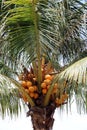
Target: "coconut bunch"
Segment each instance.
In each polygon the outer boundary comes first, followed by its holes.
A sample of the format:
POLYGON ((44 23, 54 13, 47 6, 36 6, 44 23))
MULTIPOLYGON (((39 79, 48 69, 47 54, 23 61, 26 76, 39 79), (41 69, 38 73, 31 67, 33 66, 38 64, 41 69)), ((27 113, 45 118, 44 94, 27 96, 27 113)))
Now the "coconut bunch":
MULTIPOLYGON (((30 66, 29 70, 24 67, 23 71, 25 71, 21 73, 18 78, 19 78, 21 86, 23 87, 25 91, 31 98, 36 99, 38 98, 39 94, 38 93, 37 80, 34 74, 32 66, 31 68, 30 66)), ((26 103, 27 101, 27 97, 25 95, 21 94, 21 96, 26 103)))
MULTIPOLYGON (((55 70, 52 66, 50 62, 48 63, 44 63, 46 62, 42 60, 41 63, 42 80, 40 87, 41 88, 39 91, 38 82, 37 74, 37 70, 36 68, 36 72, 35 70, 34 72, 35 68, 33 70, 33 66, 30 67, 29 70, 24 67, 23 72, 19 75, 19 79, 20 81, 21 87, 23 87, 26 93, 34 100, 35 104, 40 105, 42 105, 42 103, 44 99, 45 96, 50 88, 50 87, 55 76, 55 70)), ((68 98, 68 94, 65 91, 60 94, 60 87, 59 83, 55 83, 53 87, 53 88, 50 98, 50 102, 55 104, 56 106, 57 107, 58 107, 65 103, 68 98)), ((28 102, 27 97, 25 95, 21 94, 22 99, 26 102, 28 102)), ((38 68, 37 61, 35 66, 36 66, 37 69, 38 68)), ((67 85, 65 81, 64 86, 66 89, 66 85, 67 85)))

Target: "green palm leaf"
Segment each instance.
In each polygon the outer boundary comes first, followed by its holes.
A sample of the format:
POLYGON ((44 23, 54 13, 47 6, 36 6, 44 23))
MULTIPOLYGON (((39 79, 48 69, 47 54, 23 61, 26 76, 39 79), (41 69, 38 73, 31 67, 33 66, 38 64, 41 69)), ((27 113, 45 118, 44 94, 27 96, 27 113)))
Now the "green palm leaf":
POLYGON ((2 113, 2 117, 5 117, 7 113, 12 117, 13 115, 17 116, 19 113, 21 109, 21 105, 19 104, 21 104, 18 96, 18 90, 13 87, 15 86, 10 83, 12 82, 7 81, 6 77, 2 77, 4 76, 0 74, 0 112, 2 113))
POLYGON ((84 58, 76 62, 64 70, 64 71, 59 74, 60 79, 63 78, 65 78, 67 80, 74 81, 80 83, 87 84, 87 80, 86 82, 87 78, 87 57, 84 58))
MULTIPOLYGON (((67 2, 65 4, 61 1, 57 3, 48 1, 40 1, 37 7, 37 12, 39 12, 39 19, 37 18, 36 23, 39 20, 39 25, 37 25, 37 29, 39 29, 39 35, 34 27, 35 23, 35 19, 33 11, 33 7, 31 3, 18 1, 7 1, 5 5, 7 7, 8 7, 9 4, 9 9, 7 8, 7 12, 4 19, 2 21, 4 20, 5 24, 4 28, 4 33, 3 35, 7 34, 7 38, 9 42, 9 43, 6 44, 5 52, 7 52, 6 48, 8 47, 10 51, 8 52, 11 56, 11 58, 13 54, 15 58, 21 55, 23 56, 22 52, 26 51, 28 56, 30 57, 28 61, 32 62, 37 56, 36 53, 37 55, 38 50, 41 50, 41 57, 45 52, 50 58, 51 59, 55 57, 55 59, 53 62, 59 57, 57 56, 61 54, 65 57, 66 56, 65 60, 68 59, 72 59, 68 57, 70 57, 74 58, 78 56, 80 52, 84 49, 85 45, 83 41, 80 37, 80 36, 82 32, 80 28, 82 28, 82 21, 81 17, 84 13, 83 8, 85 8, 86 4, 81 3, 77 1, 70 1, 68 5, 68 7, 66 7, 67 2), (35 43, 36 39, 40 39, 37 42, 37 44, 35 43), (76 6, 78 2, 79 6, 76 6)), ((84 31, 84 35, 86 35, 85 33, 84 31)))
POLYGON ((63 92, 65 88, 65 86, 63 85, 64 81, 66 81, 70 83, 68 84, 67 85, 67 89, 69 93, 73 91, 74 90, 78 96, 78 93, 81 97, 81 92, 83 87, 85 90, 84 86, 87 86, 87 57, 84 58, 76 62, 68 67, 63 71, 57 74, 54 79, 52 85, 51 84, 50 88, 47 93, 44 101, 44 106, 48 105, 50 96, 51 94, 55 83, 58 82, 60 84, 60 88, 63 92), (79 91, 79 93, 76 92, 79 91))
POLYGON ((3 118, 6 114, 7 113, 12 116, 15 114, 17 116, 19 113, 21 109, 21 105, 22 101, 20 100, 21 96, 21 94, 26 95, 27 98, 31 105, 32 106, 34 106, 35 105, 33 101, 29 96, 24 90, 18 82, 12 79, 0 74, 0 105, 1 105, 0 107, 3 118))
POLYGON ((68 2, 65 0, 64 1, 56 2, 56 3, 51 1, 47 3, 50 3, 45 5, 45 3, 43 0, 40 4, 40 5, 39 9, 42 15, 41 16, 40 30, 41 32, 41 38, 42 44, 45 39, 45 45, 48 49, 48 46, 50 46, 49 50, 54 54, 58 56, 59 54, 63 55, 65 61, 74 59, 73 58, 78 57, 79 53, 81 53, 81 48, 84 48, 85 46, 83 39, 83 38, 80 37, 84 34, 85 39, 87 36, 86 32, 84 32, 82 25, 82 17, 84 13, 83 8, 86 8, 86 4, 81 3, 77 1, 72 1, 72 0, 68 2), (70 58, 72 57, 72 59, 70 58), (77 6, 78 5, 80 6, 77 6))

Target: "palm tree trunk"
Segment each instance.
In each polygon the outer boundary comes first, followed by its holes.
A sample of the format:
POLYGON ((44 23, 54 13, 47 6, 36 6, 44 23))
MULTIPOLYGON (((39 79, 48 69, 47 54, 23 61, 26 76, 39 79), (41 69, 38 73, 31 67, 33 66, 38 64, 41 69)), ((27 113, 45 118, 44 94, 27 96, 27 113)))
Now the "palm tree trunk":
POLYGON ((51 105, 43 108, 35 107, 31 107, 28 114, 29 115, 31 116, 32 126, 33 124, 33 130, 52 130, 54 122, 53 116, 55 111, 55 106, 53 105, 51 105))

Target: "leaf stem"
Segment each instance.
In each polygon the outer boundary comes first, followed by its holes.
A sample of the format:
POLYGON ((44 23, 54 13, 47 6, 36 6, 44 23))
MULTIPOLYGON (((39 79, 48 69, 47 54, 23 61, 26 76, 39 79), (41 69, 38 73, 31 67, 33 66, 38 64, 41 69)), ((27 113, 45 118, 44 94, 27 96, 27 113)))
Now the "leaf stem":
POLYGON ((39 39, 39 35, 38 24, 38 15, 36 11, 36 5, 35 0, 32 1, 33 7, 33 12, 34 22, 35 30, 35 34, 36 38, 35 36, 36 40, 36 52, 37 56, 38 68, 37 67, 38 71, 37 76, 38 84, 38 88, 40 92, 41 90, 41 85, 42 77, 41 64, 41 47, 39 39))

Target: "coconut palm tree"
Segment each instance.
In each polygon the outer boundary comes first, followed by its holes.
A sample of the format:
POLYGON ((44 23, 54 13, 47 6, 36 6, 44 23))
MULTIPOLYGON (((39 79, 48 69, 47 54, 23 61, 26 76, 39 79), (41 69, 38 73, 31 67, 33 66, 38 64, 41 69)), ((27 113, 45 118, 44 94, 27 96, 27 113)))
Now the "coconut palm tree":
POLYGON ((83 3, 77 0, 59 0, 61 1, 53 0, 24 0, 26 1, 20 0, 6 0, 2 2, 1 11, 0 20, 1 18, 0 27, 0 105, 3 118, 7 112, 10 116, 17 115, 21 109, 21 102, 25 104, 29 109, 26 116, 31 116, 33 127, 34 130, 51 130, 54 122, 53 116, 56 108, 62 108, 66 104, 70 104, 73 94, 76 98, 77 105, 80 110, 87 111, 87 93, 86 95, 87 87, 86 89, 87 83, 87 52, 86 54, 87 46, 86 40, 87 36, 86 31, 83 27, 85 21, 84 21, 83 17, 86 10, 87 3, 83 3))

